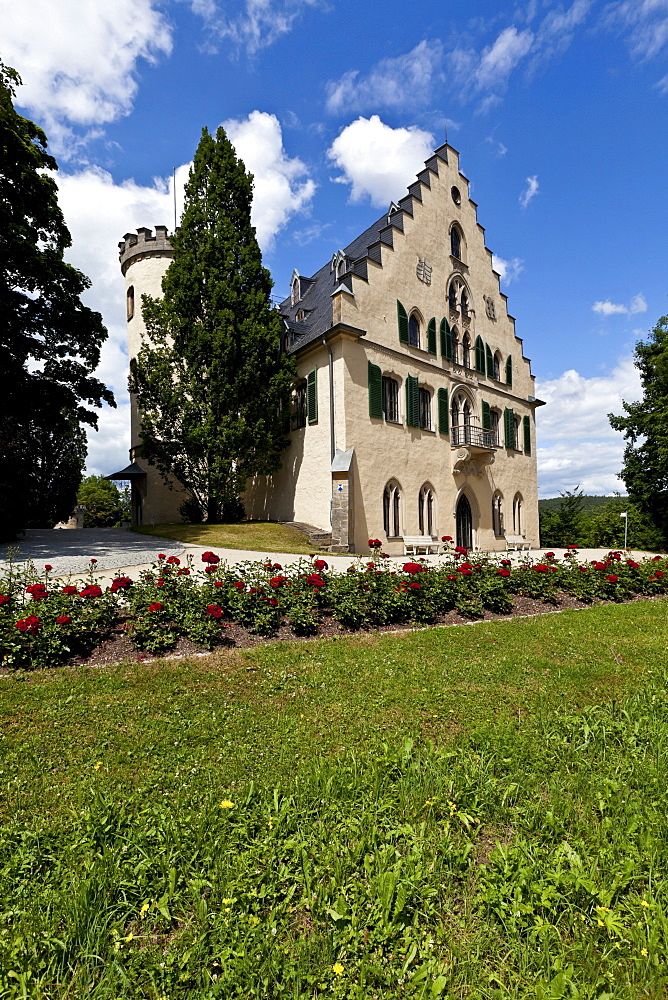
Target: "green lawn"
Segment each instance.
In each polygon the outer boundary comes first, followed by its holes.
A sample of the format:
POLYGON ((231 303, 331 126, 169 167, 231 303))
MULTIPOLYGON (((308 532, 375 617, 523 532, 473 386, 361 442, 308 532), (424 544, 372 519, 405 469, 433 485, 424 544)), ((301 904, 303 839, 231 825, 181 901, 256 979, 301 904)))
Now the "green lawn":
POLYGON ((315 551, 307 536, 295 529, 273 522, 253 521, 234 524, 204 524, 200 525, 186 524, 161 524, 153 526, 143 526, 132 529, 140 533, 196 545, 209 546, 213 549, 220 548, 241 549, 251 551, 308 554, 315 551))
POLYGON ((10 675, 0 682, 0 776, 4 786, 0 856, 0 997, 73 998, 397 998, 658 998, 668 993, 668 794, 665 777, 668 713, 665 643, 666 599, 453 628, 257 647, 190 660, 10 675))

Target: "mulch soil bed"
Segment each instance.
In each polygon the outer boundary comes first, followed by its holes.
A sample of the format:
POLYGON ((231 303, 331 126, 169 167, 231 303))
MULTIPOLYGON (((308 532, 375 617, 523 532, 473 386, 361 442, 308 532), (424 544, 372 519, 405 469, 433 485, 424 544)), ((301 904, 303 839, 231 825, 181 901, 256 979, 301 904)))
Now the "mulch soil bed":
MULTIPOLYGON (((495 613, 488 611, 478 618, 465 617, 455 611, 436 616, 430 625, 394 624, 364 629, 353 629, 342 626, 332 617, 323 616, 316 633, 307 637, 300 636, 287 626, 280 627, 274 634, 267 636, 258 635, 239 625, 235 624, 225 630, 225 643, 214 650, 205 649, 181 637, 173 650, 164 654, 152 654, 137 649, 121 625, 88 656, 71 659, 68 665, 97 667, 114 665, 120 662, 143 662, 164 658, 180 658, 207 655, 221 650, 247 648, 277 642, 300 642, 317 638, 347 637, 364 634, 393 633, 434 626, 451 626, 471 624, 480 621, 505 620, 516 617, 553 613, 558 611, 584 609, 595 604, 608 604, 616 602, 601 600, 584 602, 566 593, 555 594, 556 601, 550 603, 521 596, 514 597, 512 610, 507 613, 495 613)), ((632 600, 651 600, 655 598, 640 596, 632 600)))

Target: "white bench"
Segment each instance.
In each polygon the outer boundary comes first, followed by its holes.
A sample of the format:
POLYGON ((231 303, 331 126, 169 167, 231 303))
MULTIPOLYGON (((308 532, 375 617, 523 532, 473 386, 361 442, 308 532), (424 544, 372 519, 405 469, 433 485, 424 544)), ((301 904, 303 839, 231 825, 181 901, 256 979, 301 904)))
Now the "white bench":
POLYGON ((420 550, 424 550, 424 554, 439 553, 442 543, 439 541, 435 541, 429 536, 403 536, 404 548, 404 555, 418 555, 420 550))
POLYGON ((510 550, 518 551, 527 550, 525 551, 531 550, 532 540, 522 535, 505 535, 506 547, 506 551, 512 551, 510 550))

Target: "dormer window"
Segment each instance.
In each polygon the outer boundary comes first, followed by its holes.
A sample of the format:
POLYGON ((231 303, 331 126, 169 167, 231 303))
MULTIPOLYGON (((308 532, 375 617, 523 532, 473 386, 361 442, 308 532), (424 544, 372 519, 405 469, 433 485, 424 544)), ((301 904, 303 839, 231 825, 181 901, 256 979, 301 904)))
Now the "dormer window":
POLYGON ((305 310, 301 309, 297 311, 296 316, 296 321, 300 323, 304 321, 305 317, 305 310))
POLYGON ((295 268, 292 275, 291 284, 291 305, 294 306, 300 301, 301 296, 300 277, 295 268))
POLYGON ((345 254, 343 250, 339 250, 333 254, 330 264, 330 273, 333 273, 337 280, 346 274, 348 268, 345 254))

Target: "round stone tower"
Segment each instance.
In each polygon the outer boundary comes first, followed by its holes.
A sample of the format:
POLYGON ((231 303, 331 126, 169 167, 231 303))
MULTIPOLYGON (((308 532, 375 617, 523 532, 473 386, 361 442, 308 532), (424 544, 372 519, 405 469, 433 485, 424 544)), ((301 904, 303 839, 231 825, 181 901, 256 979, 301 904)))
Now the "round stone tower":
MULTIPOLYGON (((142 314, 141 300, 144 293, 158 299, 162 296, 162 280, 170 264, 174 254, 165 226, 155 226, 155 236, 150 228, 140 227, 136 233, 127 233, 119 243, 119 259, 126 286, 126 308, 129 360, 136 357, 146 332, 142 314)), ((142 486, 133 487, 133 517, 139 523, 162 523, 180 520, 178 509, 184 498, 183 492, 177 488, 171 491, 164 483, 156 470, 140 459, 140 416, 135 400, 131 394, 131 438, 130 461, 138 461, 147 474, 142 486)))

